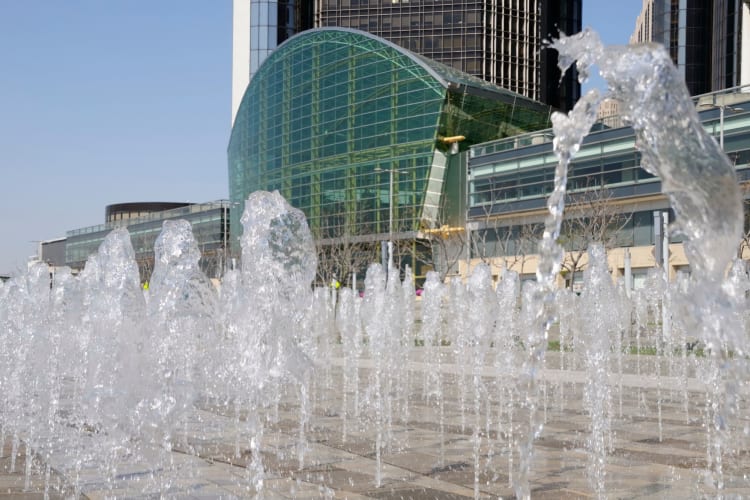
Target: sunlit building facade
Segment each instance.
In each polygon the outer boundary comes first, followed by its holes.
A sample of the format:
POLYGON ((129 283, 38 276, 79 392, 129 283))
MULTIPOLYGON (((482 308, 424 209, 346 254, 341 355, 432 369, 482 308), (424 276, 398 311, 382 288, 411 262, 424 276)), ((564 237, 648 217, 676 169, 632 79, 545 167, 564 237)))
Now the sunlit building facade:
MULTIPOLYGON (((302 32, 279 47, 260 68, 249 85, 238 112, 228 148, 230 202, 241 205, 250 193, 257 190, 277 190, 294 206, 304 211, 316 239, 332 241, 349 236, 376 241, 392 236, 402 239, 417 239, 421 231, 451 222, 457 223, 465 211, 462 155, 472 144, 548 127, 551 108, 410 52, 394 44, 365 32, 341 28, 324 28, 302 32)), ((235 225, 233 235, 241 230, 235 225)))
MULTIPOLYGON (((554 172, 558 162, 552 146, 553 132, 548 130, 476 145, 471 148, 468 163, 468 209, 467 225, 471 230, 471 261, 473 266, 481 262, 490 263, 494 274, 499 275, 505 267, 517 271, 526 279, 535 279, 538 245, 548 215, 547 202, 554 186, 554 172)), ((600 122, 584 140, 567 173, 568 217, 600 217, 598 222, 613 221, 616 214, 622 215, 616 229, 609 232, 609 267, 615 277, 623 277, 626 268, 625 249, 629 254, 634 287, 639 287, 656 264, 655 246, 663 216, 673 220, 668 198, 663 193, 660 179, 642 168, 642 155, 635 147, 636 140, 634 130, 626 125, 613 129, 600 122), (606 218, 596 212, 596 201, 607 204, 606 218), (576 199, 585 200, 583 205, 574 207, 576 199), (584 199, 586 193, 594 195, 584 199)), ((736 168, 738 181, 746 187, 750 182, 750 92, 711 93, 695 99, 703 127, 724 145, 724 151, 736 168), (722 117, 719 105, 730 103, 734 111, 722 117)), ((689 263, 678 235, 670 235, 667 268, 672 278, 678 271, 689 272, 689 263)), ((745 238, 738 242, 738 254, 750 259, 748 250, 749 220, 746 214, 745 238)), ((583 272, 564 278, 572 283, 583 282, 583 272)), ((567 251, 580 251, 586 248, 575 248, 575 243, 560 241, 567 251)), ((745 200, 746 213, 750 204, 745 200)))
POLYGON ((153 270, 154 262, 154 243, 161 231, 165 220, 187 220, 191 224, 193 233, 202 256, 200 263, 202 269, 211 278, 217 278, 222 275, 227 265, 231 265, 230 256, 225 250, 229 245, 230 204, 225 200, 199 204, 183 203, 140 202, 109 205, 106 210, 106 223, 67 231, 65 242, 65 265, 76 271, 83 269, 89 256, 96 253, 104 239, 114 228, 126 227, 129 232, 142 280, 147 282, 153 270))
POLYGON ((682 73, 689 91, 694 95, 750 84, 750 3, 746 0, 717 0, 709 2, 702 0, 643 0, 643 6, 631 38, 631 43, 660 42, 668 51, 672 60, 682 73))

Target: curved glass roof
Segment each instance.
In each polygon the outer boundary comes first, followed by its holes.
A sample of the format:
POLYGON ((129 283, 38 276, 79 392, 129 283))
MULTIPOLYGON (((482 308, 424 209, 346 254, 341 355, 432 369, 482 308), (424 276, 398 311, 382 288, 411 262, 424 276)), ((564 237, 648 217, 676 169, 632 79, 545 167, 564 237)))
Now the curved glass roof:
POLYGON ((277 190, 294 206, 304 210, 316 239, 349 237, 376 239, 386 234, 411 234, 425 225, 425 220, 434 217, 444 191, 450 160, 442 137, 464 135, 463 148, 516 132, 548 126, 549 109, 474 78, 437 63, 433 63, 372 34, 346 28, 324 28, 302 32, 286 41, 265 60, 246 90, 235 121, 228 149, 230 197, 233 202, 242 202, 255 190, 277 190))

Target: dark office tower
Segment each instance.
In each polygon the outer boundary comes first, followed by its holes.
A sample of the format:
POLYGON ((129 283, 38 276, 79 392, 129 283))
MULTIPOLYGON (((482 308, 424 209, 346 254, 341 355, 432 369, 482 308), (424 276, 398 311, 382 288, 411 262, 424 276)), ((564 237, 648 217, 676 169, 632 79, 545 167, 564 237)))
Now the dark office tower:
POLYGON ((265 59, 276 47, 295 34, 313 27, 313 0, 293 0, 281 1, 259 0, 233 0, 233 47, 232 90, 232 118, 233 122, 243 94, 250 80, 265 59))
POLYGON ((372 33, 409 50, 533 99, 567 110, 571 108, 580 94, 580 86, 574 78, 569 77, 560 86, 556 52, 543 50, 544 39, 557 34, 558 29, 568 33, 581 31, 581 0, 315 0, 316 27, 334 26, 354 28, 372 33))
POLYGON ((712 90, 720 90, 750 83, 750 61, 743 66, 743 56, 745 60, 750 59, 750 48, 748 44, 750 40, 750 0, 715 0, 712 33, 712 90))
MULTIPOLYGON (((541 78, 542 92, 541 101, 557 108, 567 110, 571 109, 580 96, 580 86, 574 66, 570 69, 561 81, 561 73, 558 67, 558 53, 553 50, 541 50, 541 78)), ((541 4, 541 25, 545 40, 558 36, 561 32, 569 35, 581 31, 581 24, 582 0, 567 1, 543 0, 541 4)))
POLYGON ((281 43, 299 32, 313 27, 313 0, 291 0, 289 1, 268 2, 277 4, 278 19, 277 38, 277 44, 281 43))
POLYGON ((644 0, 643 9, 638 19, 631 42, 642 42, 653 41, 662 43, 668 50, 673 61, 683 73, 688 89, 694 95, 720 90, 750 83, 750 62, 742 63, 750 57, 750 8, 748 0, 644 0))
POLYGON ((653 41, 662 43, 669 52, 672 59, 684 74, 685 81, 689 90, 693 95, 705 93, 711 91, 711 37, 713 2, 708 2, 704 0, 659 0, 654 2, 653 21, 653 41))

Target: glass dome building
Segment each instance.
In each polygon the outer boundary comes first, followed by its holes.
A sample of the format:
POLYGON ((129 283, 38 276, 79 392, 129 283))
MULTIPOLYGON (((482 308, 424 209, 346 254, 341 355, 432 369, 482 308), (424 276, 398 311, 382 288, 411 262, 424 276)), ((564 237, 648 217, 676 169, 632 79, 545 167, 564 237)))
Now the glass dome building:
MULTIPOLYGON (((248 86, 237 113, 228 148, 230 201, 241 208, 250 193, 257 190, 277 190, 294 206, 304 211, 315 239, 332 244, 346 236, 374 242, 389 238, 413 241, 435 226, 463 223, 466 160, 465 151, 474 144, 549 127, 551 108, 417 55, 369 33, 343 28, 323 28, 301 32, 278 47, 264 62, 248 86)), ((240 229, 234 217, 234 242, 240 229)))

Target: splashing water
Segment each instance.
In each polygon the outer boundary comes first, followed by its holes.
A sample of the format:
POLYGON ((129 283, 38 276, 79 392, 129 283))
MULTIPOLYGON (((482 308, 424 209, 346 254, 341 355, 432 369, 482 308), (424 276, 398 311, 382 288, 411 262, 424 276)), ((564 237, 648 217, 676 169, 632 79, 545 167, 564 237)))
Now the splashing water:
MULTIPOLYGON (((560 55, 560 66, 564 73, 576 61, 576 69, 584 80, 595 64, 610 88, 601 98, 592 90, 583 98, 583 102, 593 104, 594 112, 602 98, 614 98, 620 102, 622 117, 636 132, 636 148, 642 152, 642 167, 662 180, 662 191, 668 195, 677 217, 673 231, 686 237, 685 249, 691 264, 691 268, 698 281, 719 282, 732 259, 742 231, 742 214, 741 197, 734 168, 717 143, 703 128, 692 100, 682 77, 662 45, 654 44, 604 47, 595 31, 585 30, 579 34, 555 40, 551 45, 560 55)), ((572 124, 565 126, 564 131, 579 130, 583 124, 574 119, 572 124)))
MULTIPOLYGON (((661 179, 663 192, 668 196, 676 217, 672 232, 685 238, 684 247, 692 269, 692 288, 676 307, 682 310, 711 351, 715 361, 710 384, 715 394, 709 397, 708 407, 712 408, 716 439, 710 444, 708 461, 714 465, 712 481, 722 488, 721 456, 727 444, 726 419, 731 410, 728 402, 733 400, 732 387, 725 382, 728 371, 745 372, 746 364, 728 359, 730 351, 739 358, 746 353, 744 330, 740 321, 733 321, 731 298, 720 285, 737 247, 743 224, 742 200, 734 168, 715 140, 704 130, 683 79, 663 46, 656 44, 605 47, 595 32, 588 30, 553 41, 550 46, 558 51, 561 70, 565 72, 575 62, 581 80, 585 81, 595 64, 608 85, 608 92, 600 97, 596 90, 589 91, 576 105, 569 117, 554 115, 555 150, 560 160, 550 210, 553 217, 560 216, 562 200, 559 196, 555 207, 552 202, 566 180, 564 170, 593 123, 591 118, 602 98, 613 98, 620 102, 623 120, 635 130, 636 148, 642 153, 642 167, 661 179)), ((556 253, 550 249, 551 261, 558 259, 556 253)))
MULTIPOLYGON (((612 400, 620 398, 620 416, 653 420, 659 392, 641 384, 661 362, 629 358, 630 392, 623 401, 622 360, 609 359, 620 343, 620 328, 638 342, 653 340, 657 303, 673 307, 673 330, 698 335, 712 355, 690 373, 682 349, 685 419, 707 451, 706 464, 684 469, 685 477, 710 469, 708 492, 722 489, 726 462, 741 468, 734 478, 744 479, 743 444, 731 449, 739 408, 746 408, 746 379, 744 327, 748 278, 738 263, 725 283, 721 280, 737 243, 739 202, 733 170, 697 122, 688 95, 657 46, 603 48, 592 31, 554 41, 565 67, 576 61, 582 76, 596 63, 611 85, 607 94, 588 93, 569 115, 554 114, 557 181, 549 205, 537 282, 520 283, 519 276, 506 270, 493 295, 488 268, 479 266, 469 282, 441 283, 437 274, 428 274, 421 301, 414 306, 414 284, 375 264, 367 272, 365 298, 342 288, 334 319, 330 290, 312 291, 316 255, 305 219, 276 193, 253 193, 245 206, 242 268, 225 274, 218 292, 198 269, 198 250, 187 223, 166 223, 156 245, 156 264, 148 293, 142 291, 128 232, 114 230, 77 278, 60 270, 51 283, 47 266, 33 266, 24 276, 0 285, 0 444, 10 437, 14 462, 24 442, 54 469, 65 469, 80 495, 86 478, 98 472, 105 495, 114 496, 133 462, 146 462, 144 479, 131 489, 134 496, 170 496, 179 481, 200 476, 200 469, 180 470, 172 452, 211 458, 211 446, 227 447, 224 459, 247 469, 239 491, 255 494, 276 478, 264 471, 263 456, 275 449, 279 461, 289 454, 296 464, 279 466, 279 472, 303 467, 306 431, 315 433, 309 446, 335 446, 336 436, 359 449, 357 461, 372 456, 373 482, 361 488, 391 487, 400 449, 433 443, 434 462, 424 464, 431 473, 467 478, 460 470, 473 467, 475 497, 509 487, 520 497, 531 497, 532 443, 543 431, 537 377, 558 384, 561 402, 549 418, 591 417, 588 472, 592 492, 606 496, 607 457, 621 422, 613 417, 612 400), (564 207, 567 168, 594 120, 598 102, 608 96, 619 98, 637 134, 646 168, 659 175, 678 217, 674 230, 685 237, 694 275, 665 301, 653 291, 636 307, 635 323, 613 303, 624 300, 623 311, 633 312, 629 298, 614 292, 601 251, 592 249, 585 294, 554 293, 563 250, 557 243, 564 207), (548 327, 560 315, 560 369, 550 374, 545 362, 548 327), (340 414, 313 415, 316 400, 343 407, 340 414), (687 412, 705 409, 705 437, 687 412), (280 443, 270 429, 273 424, 292 429, 280 443), (611 383, 613 362, 619 363, 620 383, 611 383), (195 413, 211 413, 207 420, 196 425, 195 413), (411 349, 418 334, 426 346, 411 349), (187 438, 190 424, 199 436, 187 438), (325 390, 340 395, 326 401, 325 390), (327 365, 314 373, 313 362, 327 365), (344 377, 341 387, 329 382, 344 377)), ((582 441, 576 430, 563 437, 562 462, 570 462, 565 474, 572 474, 579 454, 564 451, 582 441)), ((638 437, 653 430, 649 424, 638 427, 638 437)), ((317 462, 309 479, 323 475, 317 462)), ((367 481, 352 474, 348 483, 367 481)))

